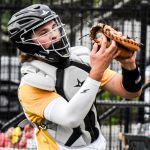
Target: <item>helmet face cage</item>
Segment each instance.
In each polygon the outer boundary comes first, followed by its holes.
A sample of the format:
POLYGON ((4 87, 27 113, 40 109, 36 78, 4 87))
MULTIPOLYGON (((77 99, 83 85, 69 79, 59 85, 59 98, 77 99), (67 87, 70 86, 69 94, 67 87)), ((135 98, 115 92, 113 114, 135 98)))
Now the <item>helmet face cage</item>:
MULTIPOLYGON (((64 23, 63 25, 59 17, 57 15, 54 17, 49 18, 51 19, 47 19, 41 23, 33 27, 27 31, 26 31, 20 35, 20 39, 22 40, 15 43, 29 44, 32 44, 32 46, 34 45, 39 46, 44 53, 43 53, 46 58, 48 59, 50 58, 47 58, 52 56, 52 52, 56 54, 54 55, 59 55, 60 57, 65 58, 69 57, 69 50, 68 52, 69 44, 68 40, 64 27, 64 23), (52 20, 56 23, 57 26, 53 29, 51 31, 47 32, 42 35, 38 36, 36 36, 35 32, 37 28, 38 28, 52 20), (48 41, 44 43, 40 43, 40 39, 44 37, 45 36, 49 36, 49 41, 48 41), (59 32, 60 36, 56 39, 52 39, 51 36, 53 33, 54 32, 59 32), (50 43, 50 47, 47 49, 45 49, 43 45, 47 44, 50 43), (35 35, 36 39, 35 37, 34 39, 28 36, 29 32, 31 35, 35 35), (36 41, 38 42, 33 42, 36 41)), ((38 53, 38 50, 37 53, 35 53, 36 56, 40 56, 41 58, 41 53, 38 53)), ((49 59, 53 61, 55 61, 56 60, 52 60, 52 58, 49 59)))

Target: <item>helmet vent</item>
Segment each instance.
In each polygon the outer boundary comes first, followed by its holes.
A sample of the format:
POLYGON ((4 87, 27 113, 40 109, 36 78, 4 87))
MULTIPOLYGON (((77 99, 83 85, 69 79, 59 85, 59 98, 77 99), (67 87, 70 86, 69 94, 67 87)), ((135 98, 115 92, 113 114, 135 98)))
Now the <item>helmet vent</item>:
POLYGON ((40 6, 38 6, 33 9, 40 9, 40 6))
POLYGON ((9 31, 11 34, 15 34, 18 30, 18 28, 15 28, 9 31))
POLYGON ((29 19, 24 19, 17 22, 22 25, 23 24, 28 24, 30 22, 35 20, 31 19, 27 18, 29 19))

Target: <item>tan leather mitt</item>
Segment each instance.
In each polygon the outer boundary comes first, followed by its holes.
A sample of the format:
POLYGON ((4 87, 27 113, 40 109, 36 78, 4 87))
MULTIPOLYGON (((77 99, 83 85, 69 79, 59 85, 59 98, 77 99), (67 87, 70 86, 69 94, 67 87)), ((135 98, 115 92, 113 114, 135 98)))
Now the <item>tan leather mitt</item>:
POLYGON ((126 37, 120 34, 120 33, 110 26, 102 23, 100 23, 96 25, 91 28, 90 32, 90 36, 91 40, 97 43, 99 44, 97 45, 101 45, 102 40, 101 37, 98 37, 99 32, 100 33, 102 33, 108 38, 107 47, 109 47, 111 43, 111 40, 117 41, 116 42, 118 45, 118 50, 122 51, 121 52, 120 55, 115 59, 123 59, 128 58, 132 56, 134 52, 140 50, 140 49, 142 45, 142 44, 136 41, 135 40, 128 37, 126 37))

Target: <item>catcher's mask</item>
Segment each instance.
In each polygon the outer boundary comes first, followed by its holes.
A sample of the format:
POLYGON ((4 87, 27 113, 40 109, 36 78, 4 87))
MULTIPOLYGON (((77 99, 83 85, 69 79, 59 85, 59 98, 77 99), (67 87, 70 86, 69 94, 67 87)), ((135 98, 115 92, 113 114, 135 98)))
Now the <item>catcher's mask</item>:
POLYGON ((51 62, 58 62, 64 59, 69 57, 69 50, 68 52, 69 44, 68 39, 66 33, 64 29, 64 25, 61 21, 58 15, 47 6, 42 4, 35 4, 25 8, 14 14, 8 23, 8 30, 10 35, 10 39, 12 40, 21 51, 27 54, 37 56, 45 59, 51 62), (36 37, 36 39, 32 39, 32 35, 35 35, 35 30, 37 29, 43 25, 53 20, 56 24, 56 27, 51 31, 39 36, 40 37, 36 37), (49 44, 50 42, 50 47, 45 49, 42 45, 47 43, 42 43, 38 42, 41 37, 47 35, 51 35, 51 33, 57 31, 59 30, 60 34, 59 39, 54 39, 53 41, 50 37, 49 44), (34 40, 38 41, 34 43, 34 40))

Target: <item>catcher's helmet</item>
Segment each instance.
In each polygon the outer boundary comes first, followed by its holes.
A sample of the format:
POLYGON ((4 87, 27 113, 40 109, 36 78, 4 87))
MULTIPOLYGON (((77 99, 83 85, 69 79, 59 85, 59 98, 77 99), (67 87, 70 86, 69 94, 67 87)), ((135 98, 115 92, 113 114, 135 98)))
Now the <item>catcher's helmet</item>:
POLYGON ((63 58, 67 58, 69 57, 69 53, 68 49, 69 47, 69 43, 67 38, 66 33, 63 27, 64 25, 61 21, 58 15, 47 6, 42 4, 35 4, 25 8, 14 14, 8 23, 8 29, 10 37, 10 38, 16 45, 21 51, 27 54, 36 56, 41 57, 50 61, 51 62, 59 62, 63 58), (38 44, 32 41, 31 35, 35 33, 34 31, 39 27, 52 20, 56 21, 57 26, 57 30, 61 33, 59 42, 55 43, 51 42, 51 46, 47 49, 45 49, 39 42, 38 44))

